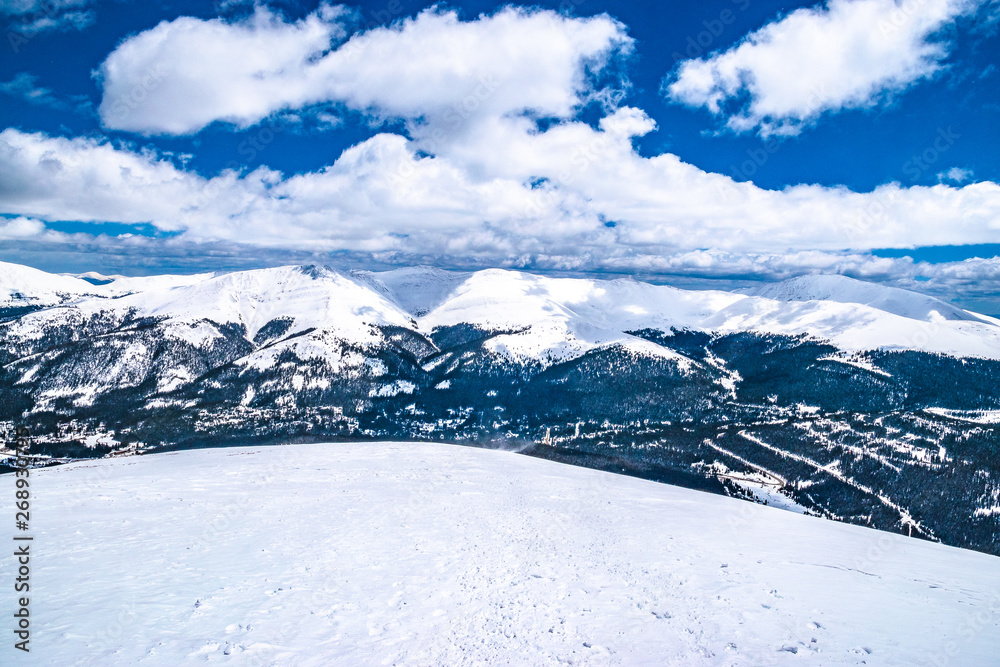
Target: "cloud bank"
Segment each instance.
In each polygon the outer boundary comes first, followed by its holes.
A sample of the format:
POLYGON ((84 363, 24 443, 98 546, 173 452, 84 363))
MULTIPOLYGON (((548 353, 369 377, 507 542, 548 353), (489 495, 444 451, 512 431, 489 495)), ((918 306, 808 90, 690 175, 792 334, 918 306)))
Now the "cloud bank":
POLYGON ((383 132, 349 149, 323 171, 287 176, 263 167, 245 174, 229 170, 209 179, 183 169, 162 156, 93 139, 52 137, 10 129, 0 132, 0 210, 43 220, 143 223, 205 241, 231 241, 266 246, 505 259, 517 256, 557 260, 567 267, 608 263, 653 268, 660 257, 707 247, 727 251, 777 252, 990 243, 1000 231, 1000 186, 992 182, 908 187, 890 183, 868 194, 807 184, 776 191, 701 170, 668 153, 645 159, 634 150, 630 139, 653 126, 643 112, 626 106, 603 118, 598 129, 581 122, 565 122, 538 133, 525 117, 489 119, 475 149, 468 144, 432 157, 420 151, 420 142, 383 132))

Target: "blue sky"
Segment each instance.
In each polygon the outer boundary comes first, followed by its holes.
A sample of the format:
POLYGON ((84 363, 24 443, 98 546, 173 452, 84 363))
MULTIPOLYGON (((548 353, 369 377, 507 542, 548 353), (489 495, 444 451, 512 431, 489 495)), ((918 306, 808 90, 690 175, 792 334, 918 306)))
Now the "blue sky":
POLYGON ((685 284, 738 283, 812 273, 841 273, 939 294, 996 313, 1000 233, 1000 6, 995 0, 834 0, 821 4, 736 0, 610 3, 589 0, 510 5, 476 2, 431 5, 403 0, 363 3, 122 2, 0 0, 5 35, 0 47, 0 258, 60 271, 141 272, 238 268, 301 261, 380 267, 426 262, 448 268, 506 266, 543 271, 628 274, 685 284))

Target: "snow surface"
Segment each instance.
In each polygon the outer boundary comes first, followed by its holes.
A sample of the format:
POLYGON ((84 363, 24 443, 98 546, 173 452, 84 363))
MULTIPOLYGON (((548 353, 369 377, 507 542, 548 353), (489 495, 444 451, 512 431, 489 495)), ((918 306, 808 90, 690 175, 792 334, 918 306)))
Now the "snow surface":
MULTIPOLYGON (((697 327, 698 321, 724 305, 743 298, 723 292, 691 292, 627 280, 606 281, 585 279, 553 278, 512 271, 494 269, 473 273, 445 301, 418 321, 425 330, 460 324, 474 324, 486 330, 510 330, 514 333, 494 337, 486 344, 496 352, 520 362, 535 361, 550 363, 572 359, 592 349, 618 344, 635 353, 650 355, 650 344, 624 332, 644 328, 697 327)), ((692 363, 682 355, 660 348, 659 356, 692 363)))
POLYGON ((97 286, 98 293, 111 297, 125 295, 138 292, 145 292, 193 285, 210 279, 221 274, 211 273, 201 273, 199 274, 171 275, 170 274, 132 277, 122 276, 106 276, 111 282, 97 286))
POLYGON ((18 264, 0 262, 0 306, 18 306, 22 305, 49 306, 70 302, 86 297, 108 299, 133 293, 196 284, 211 278, 217 274, 161 275, 141 277, 107 276, 93 272, 75 275, 53 274, 18 264))
MULTIPOLYGON (((75 665, 597 665, 987 665, 1000 653, 1000 562, 995 557, 656 483, 497 451, 437 444, 367 443, 200 450, 80 463, 33 471, 32 650, 27 663, 16 656, 9 636, 0 646, 0 664, 75 665)), ((13 581, 13 558, 0 559, 0 580, 13 581)), ((0 513, 12 517, 13 493, 2 493, 0 513)))

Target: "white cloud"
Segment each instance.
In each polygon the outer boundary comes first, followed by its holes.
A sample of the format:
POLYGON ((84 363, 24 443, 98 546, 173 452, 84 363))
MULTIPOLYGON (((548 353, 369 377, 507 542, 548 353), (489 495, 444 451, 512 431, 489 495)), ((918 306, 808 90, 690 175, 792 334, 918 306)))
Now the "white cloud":
POLYGON ((50 32, 76 30, 82 30, 93 24, 95 20, 95 12, 89 11, 72 11, 49 15, 44 15, 14 23, 13 26, 17 32, 29 37, 45 32, 50 32))
POLYGON ((314 71, 310 59, 324 52, 345 31, 338 21, 345 14, 326 7, 291 25, 262 6, 247 20, 232 24, 221 19, 205 20, 183 17, 159 25, 126 40, 112 52, 100 67, 103 96, 99 112, 106 127, 150 133, 183 134, 194 132, 219 119, 243 126, 253 124, 278 109, 299 106, 317 101, 309 96, 309 72, 314 71))
POLYGON ((57 102, 50 89, 37 85, 37 77, 25 72, 20 72, 14 76, 11 81, 0 83, 0 93, 24 99, 30 103, 51 106, 57 102))
POLYGON ((727 116, 727 127, 738 132, 757 130, 762 136, 795 134, 826 112, 875 107, 886 98, 939 71, 950 46, 935 35, 962 15, 974 11, 983 0, 831 0, 825 5, 799 9, 748 35, 739 45, 708 57, 684 61, 665 83, 664 90, 671 100, 695 107, 704 107, 714 114, 727 116))
POLYGON ((47 12, 54 12, 70 8, 83 6, 88 4, 89 0, 0 0, 0 15, 7 15, 14 16, 47 12))
POLYGON ((509 8, 474 21, 460 22, 455 13, 429 9, 396 25, 358 33, 342 44, 351 15, 342 8, 326 5, 294 24, 259 6, 251 18, 236 22, 181 17, 125 40, 101 65, 103 96, 100 113, 106 127, 153 134, 184 134, 196 132, 216 120, 248 127, 277 111, 328 102, 379 115, 406 118, 426 124, 446 125, 452 134, 470 118, 529 110, 544 116, 569 117, 588 86, 584 65, 599 68, 614 51, 627 49, 630 43, 621 25, 605 16, 586 19, 570 19, 555 13, 509 8))
POLYGON ((45 225, 41 221, 35 220, 21 216, 13 219, 0 218, 0 240, 17 240, 41 237, 46 232, 45 225))
POLYGON ((7 26, 9 39, 16 52, 17 47, 23 37, 30 37, 42 32, 54 31, 81 30, 92 24, 95 18, 93 11, 84 9, 92 0, 0 0, 0 16, 10 16, 14 20, 7 26), (12 32, 19 33, 20 37, 9 34, 12 32))
POLYGON ((13 214, 39 212, 37 216, 49 220, 102 221, 137 223, 153 221, 165 229, 177 229, 178 202, 188 201, 206 183, 199 176, 179 171, 174 165, 151 154, 116 148, 107 142, 84 138, 69 139, 36 133, 31 134, 8 128, 0 134, 0 210, 13 214))
POLYGON ((957 167, 953 167, 937 174, 938 182, 944 182, 948 181, 958 184, 962 183, 971 179, 973 175, 972 170, 957 167))

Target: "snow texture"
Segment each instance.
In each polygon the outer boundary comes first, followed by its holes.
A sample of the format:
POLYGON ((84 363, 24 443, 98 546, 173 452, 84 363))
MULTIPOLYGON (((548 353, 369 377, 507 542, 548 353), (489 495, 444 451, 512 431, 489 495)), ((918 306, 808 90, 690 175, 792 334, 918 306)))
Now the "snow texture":
MULTIPOLYGON (((1000 650, 1000 568, 995 557, 656 483, 497 451, 437 444, 369 443, 199 450, 90 462, 33 471, 32 664, 41 665, 526 665, 829 665, 993 665, 1000 650)), ((22 664, 9 638, 0 645, 0 664, 22 664)), ((13 581, 13 558, 0 559, 0 580, 13 581)), ((0 512, 13 517, 13 493, 3 493, 0 512)))

